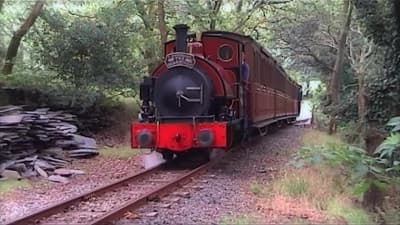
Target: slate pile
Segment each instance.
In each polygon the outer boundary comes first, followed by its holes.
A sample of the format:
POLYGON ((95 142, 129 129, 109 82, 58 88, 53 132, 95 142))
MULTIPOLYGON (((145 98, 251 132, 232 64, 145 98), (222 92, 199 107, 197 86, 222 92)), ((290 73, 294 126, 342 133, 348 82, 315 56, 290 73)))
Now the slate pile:
POLYGON ((74 125, 77 121, 76 116, 62 111, 51 111, 47 108, 41 108, 33 110, 28 110, 20 106, 0 106, 0 176, 6 169, 19 172, 22 177, 27 177, 48 174, 44 171, 52 171, 58 168, 64 167, 70 162, 71 158, 83 158, 92 157, 98 154, 96 143, 94 139, 82 136, 77 134, 78 128, 74 125))

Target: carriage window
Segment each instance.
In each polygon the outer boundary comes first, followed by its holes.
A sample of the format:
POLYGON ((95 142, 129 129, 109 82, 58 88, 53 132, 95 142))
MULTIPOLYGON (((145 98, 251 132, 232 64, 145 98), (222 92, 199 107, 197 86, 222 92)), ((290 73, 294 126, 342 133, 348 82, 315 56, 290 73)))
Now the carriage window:
POLYGON ((233 54, 233 50, 230 46, 226 45, 221 45, 223 46, 219 47, 218 56, 221 60, 228 61, 232 59, 233 54))

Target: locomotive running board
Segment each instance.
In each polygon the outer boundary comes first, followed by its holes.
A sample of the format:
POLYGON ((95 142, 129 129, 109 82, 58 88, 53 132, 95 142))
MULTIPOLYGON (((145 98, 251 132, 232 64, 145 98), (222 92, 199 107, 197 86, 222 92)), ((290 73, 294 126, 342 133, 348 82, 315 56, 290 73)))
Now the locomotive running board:
POLYGON ((280 117, 279 118, 269 119, 268 120, 256 123, 255 122, 252 126, 259 129, 267 126, 274 123, 279 121, 282 120, 293 118, 297 117, 293 115, 290 116, 280 117))

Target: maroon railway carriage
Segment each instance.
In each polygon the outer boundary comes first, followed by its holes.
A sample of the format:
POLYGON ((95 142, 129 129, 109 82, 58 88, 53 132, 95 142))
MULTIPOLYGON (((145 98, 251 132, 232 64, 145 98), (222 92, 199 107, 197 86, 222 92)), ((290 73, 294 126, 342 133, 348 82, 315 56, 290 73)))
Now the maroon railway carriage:
POLYGON ((181 24, 175 26, 176 34, 176 40, 165 43, 165 60, 149 77, 145 77, 140 86, 141 111, 139 115, 140 121, 131 125, 131 142, 133 148, 149 148, 161 152, 166 159, 171 159, 173 155, 186 152, 193 149, 210 149, 217 148, 228 149, 248 135, 256 133, 265 134, 267 126, 274 123, 287 122, 293 121, 300 112, 301 88, 298 84, 291 80, 269 52, 250 37, 234 33, 215 31, 194 35, 187 35, 188 27, 181 24), (248 82, 243 80, 243 68, 242 63, 247 63, 249 70, 249 77, 248 82))

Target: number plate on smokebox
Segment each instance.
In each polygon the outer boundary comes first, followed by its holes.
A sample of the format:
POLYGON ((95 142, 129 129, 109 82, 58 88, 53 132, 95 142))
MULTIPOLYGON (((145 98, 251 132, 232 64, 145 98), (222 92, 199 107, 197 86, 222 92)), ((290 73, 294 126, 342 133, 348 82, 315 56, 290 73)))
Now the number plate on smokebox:
POLYGON ((175 67, 180 66, 186 67, 192 69, 194 66, 196 62, 195 58, 193 55, 186 53, 180 52, 176 52, 178 53, 172 53, 167 55, 165 59, 165 63, 168 69, 175 67))

